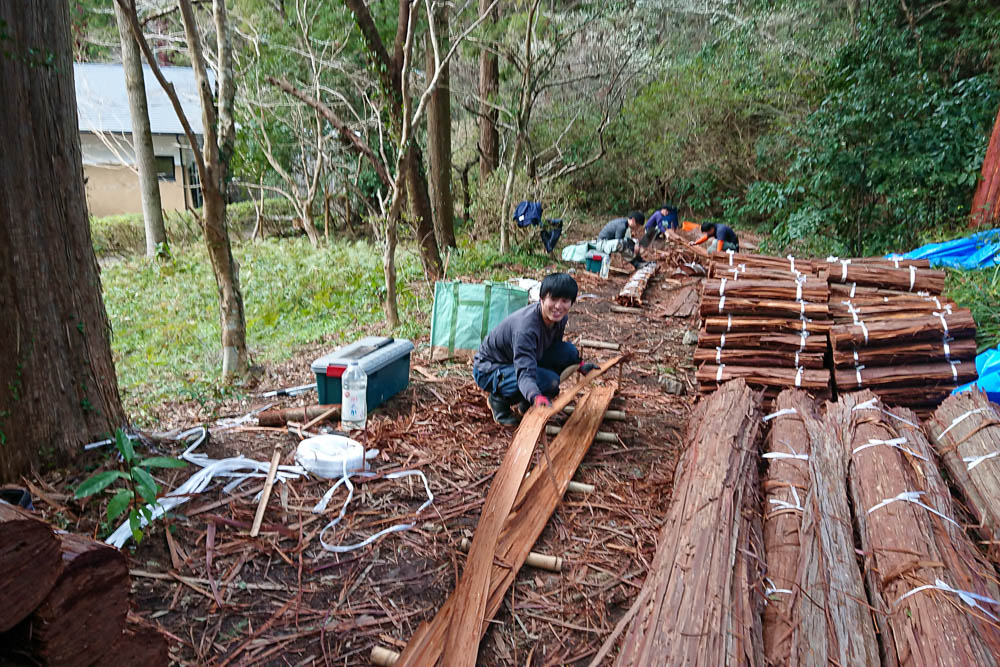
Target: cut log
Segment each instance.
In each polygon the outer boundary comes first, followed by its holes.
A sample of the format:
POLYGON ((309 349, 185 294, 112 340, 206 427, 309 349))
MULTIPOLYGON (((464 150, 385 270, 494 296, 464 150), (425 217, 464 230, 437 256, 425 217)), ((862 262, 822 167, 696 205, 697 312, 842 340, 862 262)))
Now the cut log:
POLYGON ((835 325, 830 328, 830 342, 834 349, 870 345, 891 344, 906 341, 910 342, 924 340, 940 341, 946 334, 954 339, 975 338, 976 324, 969 309, 958 309, 951 314, 931 315, 922 315, 904 320, 892 320, 865 322, 863 327, 858 324, 849 324, 835 325))
MULTIPOLYGON (((420 626, 401 655, 397 665, 435 665, 439 661, 448 665, 475 665, 480 640, 489 621, 500 607, 504 593, 526 557, 576 470, 575 464, 551 502, 552 509, 543 515, 532 508, 516 529, 506 528, 511 517, 520 517, 515 510, 531 488, 538 488, 537 493, 546 493, 545 488, 555 491, 550 474, 532 474, 525 481, 525 471, 546 421, 569 404, 578 393, 597 377, 619 362, 622 357, 614 357, 569 390, 560 394, 549 409, 532 408, 521 423, 488 492, 462 576, 449 598, 431 621, 420 626), (497 556, 508 559, 507 565, 497 566, 497 556)), ((594 406, 577 410, 570 416, 565 428, 555 438, 578 444, 584 440, 583 453, 597 431, 615 388, 596 388, 592 393, 594 406)))
POLYGON ((798 351, 809 352, 824 352, 827 347, 827 337, 819 334, 803 336, 799 333, 792 334, 776 333, 739 333, 719 334, 709 333, 703 328, 699 333, 698 341, 699 345, 712 349, 717 347, 750 349, 754 347, 764 350, 776 350, 794 352, 798 351))
POLYGON ((711 257, 714 264, 725 268, 743 264, 749 267, 786 270, 793 275, 800 273, 816 275, 820 264, 813 261, 792 257, 782 258, 763 255, 740 253, 712 252, 711 257))
POLYGON ((797 318, 801 317, 823 319, 828 318, 829 314, 828 306, 825 300, 821 303, 813 303, 790 300, 774 300, 751 298, 738 298, 720 297, 716 294, 704 293, 700 307, 700 314, 704 317, 724 317, 730 314, 734 316, 743 315, 754 317, 767 316, 776 316, 788 318, 797 318))
POLYGON ((47 665, 85 666, 109 663, 105 653, 124 632, 130 586, 126 561, 121 552, 102 543, 67 533, 58 533, 63 569, 56 583, 42 602, 29 617, 9 633, 10 640, 15 642, 37 662, 47 665))
MULTIPOLYGON (((293 407, 263 411, 258 416, 258 422, 259 426, 276 427, 284 426, 290 421, 305 423, 323 415, 335 407, 340 407, 335 405, 309 405, 311 406, 293 407)), ((339 415, 339 409, 329 416, 329 420, 335 420, 339 415)))
POLYGON ((830 330, 832 323, 828 321, 818 320, 802 320, 798 318, 763 317, 706 316, 704 320, 704 330, 710 333, 778 333, 799 334, 804 330, 812 334, 820 334, 824 335, 830 330))
POLYGON ((882 664, 961 665, 996 665, 1000 650, 1000 628, 952 592, 933 587, 938 580, 951 588, 998 599, 996 584, 982 574, 986 571, 976 560, 976 552, 955 519, 955 513, 935 465, 933 454, 918 428, 909 427, 902 420, 913 421, 913 414, 900 410, 896 419, 885 414, 879 407, 856 409, 875 396, 868 391, 848 396, 829 408, 830 423, 840 430, 840 437, 850 460, 848 482, 855 510, 854 517, 864 555, 864 572, 871 604, 887 655, 882 664))
POLYGON ((914 267, 898 268, 868 264, 847 263, 830 267, 828 278, 829 282, 849 283, 894 289, 911 292, 926 291, 934 295, 939 295, 944 291, 945 271, 930 269, 921 269, 914 267))
POLYGON ((822 390, 829 388, 830 374, 829 370, 820 370, 739 366, 704 364, 696 372, 696 379, 701 383, 723 383, 729 380, 740 378, 752 385, 760 385, 787 388, 794 388, 822 390))
POLYGON ((123 633, 116 641, 112 648, 106 655, 106 662, 131 667, 167 667, 170 661, 167 640, 162 634, 154 629, 129 623, 123 633))
POLYGON ((0 601, 0 632, 8 631, 28 616, 45 598, 56 582, 62 570, 59 542, 50 526, 28 511, 0 500, 0 601))
POLYGON ((952 481, 976 523, 976 528, 988 545, 987 551, 995 563, 1000 563, 1000 408, 989 400, 983 392, 975 389, 948 397, 924 425, 925 430, 948 471, 952 481))
POLYGON ((616 665, 763 665, 759 615, 763 602, 757 589, 760 538, 753 508, 759 501, 757 486, 757 438, 761 422, 760 406, 753 392, 742 380, 725 384, 720 390, 697 405, 688 422, 687 444, 676 472, 671 506, 659 536, 656 556, 630 615, 634 613, 619 653, 616 665))
POLYGON ((696 363, 706 362, 712 364, 729 364, 746 366, 759 365, 789 368, 801 367, 811 369, 822 369, 824 365, 824 352, 807 352, 758 349, 712 348, 699 348, 694 351, 694 359, 696 363))
MULTIPOLYGON (((852 322, 856 319, 868 322, 873 320, 897 318, 910 318, 916 314, 927 315, 942 311, 934 302, 922 299, 908 300, 900 299, 884 300, 870 299, 855 299, 844 302, 831 299, 829 303, 830 316, 837 322, 852 322)), ((949 302, 944 308, 951 307, 953 311, 958 307, 949 302)))
POLYGON ((642 297, 649 281, 656 273, 659 265, 653 261, 643 266, 632 274, 623 287, 617 298, 618 303, 625 306, 642 306, 642 297))
POLYGON ((767 665, 787 664, 790 653, 790 643, 795 623, 791 613, 798 579, 797 571, 800 551, 799 532, 803 505, 810 487, 808 458, 811 445, 804 421, 806 417, 817 418, 815 404, 803 391, 785 390, 778 395, 774 408, 777 412, 772 421, 765 448, 769 457, 767 471, 762 487, 764 495, 763 540, 766 565, 767 600, 762 619, 763 652, 767 665))
POLYGON ((900 290, 883 287, 864 285, 860 285, 856 283, 846 283, 830 282, 829 287, 831 298, 842 299, 880 296, 890 297, 925 298, 931 300, 939 299, 943 306, 947 301, 937 296, 925 291, 916 293, 905 290, 900 290))
MULTIPOLYGON (((894 259, 889 259, 882 257, 854 257, 847 260, 851 263, 896 268, 913 266, 917 268, 931 268, 930 260, 926 259, 906 259, 902 258, 894 259)), ((841 271, 841 266, 839 258, 832 261, 828 261, 827 264, 841 271)))
POLYGON ((829 294, 828 284, 816 278, 808 278, 801 282, 789 279, 781 280, 758 280, 744 279, 730 280, 724 277, 720 279, 708 279, 703 282, 704 296, 726 296, 728 300, 732 298, 752 298, 756 299, 819 302, 827 302, 829 294))
MULTIPOLYGON (((777 269, 754 267, 743 264, 732 265, 713 263, 709 271, 708 278, 725 278, 733 280, 766 280, 789 281, 793 280, 797 277, 788 271, 787 267, 783 269, 777 269)), ((812 279, 818 279, 806 273, 812 279)))
POLYGON ((954 387, 974 380, 978 377, 974 363, 940 362, 899 366, 834 369, 835 382, 838 388, 853 390, 867 387, 875 389, 894 386, 909 386, 914 393, 918 393, 925 386, 938 388, 945 386, 954 387))
MULTIPOLYGON (((808 464, 810 490, 804 501, 799 537, 800 548, 795 586, 790 586, 792 603, 792 628, 788 665, 879 665, 879 647, 856 555, 850 508, 846 486, 847 460, 838 429, 806 412, 803 419, 810 448, 808 464)), ((773 664, 786 664, 780 659, 773 664)))
POLYGON ((970 338, 944 343, 940 341, 921 341, 875 347, 863 347, 852 349, 836 349, 832 350, 834 366, 853 369, 857 365, 870 366, 899 366, 946 360, 967 361, 975 358, 977 349, 975 339, 970 338))

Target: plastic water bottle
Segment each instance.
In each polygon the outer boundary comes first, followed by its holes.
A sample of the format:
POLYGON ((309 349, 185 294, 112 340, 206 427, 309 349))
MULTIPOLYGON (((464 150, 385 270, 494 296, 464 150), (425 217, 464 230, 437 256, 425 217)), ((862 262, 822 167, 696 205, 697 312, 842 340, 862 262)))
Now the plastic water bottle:
POLYGON ((351 363, 341 379, 342 391, 341 411, 342 409, 341 430, 348 431, 365 429, 367 418, 366 394, 367 390, 367 375, 356 361, 351 363))
POLYGON ((607 279, 609 274, 610 255, 606 253, 603 256, 600 268, 599 277, 602 279, 607 279))

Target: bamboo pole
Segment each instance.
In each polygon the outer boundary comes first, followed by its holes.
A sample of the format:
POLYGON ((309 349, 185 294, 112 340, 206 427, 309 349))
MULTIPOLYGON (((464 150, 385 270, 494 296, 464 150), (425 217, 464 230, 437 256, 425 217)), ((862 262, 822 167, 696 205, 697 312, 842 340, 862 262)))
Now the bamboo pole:
POLYGON ((250 537, 257 537, 259 532, 269 498, 274 482, 281 455, 281 446, 275 448, 265 482, 260 501, 258 505, 250 533, 250 537))

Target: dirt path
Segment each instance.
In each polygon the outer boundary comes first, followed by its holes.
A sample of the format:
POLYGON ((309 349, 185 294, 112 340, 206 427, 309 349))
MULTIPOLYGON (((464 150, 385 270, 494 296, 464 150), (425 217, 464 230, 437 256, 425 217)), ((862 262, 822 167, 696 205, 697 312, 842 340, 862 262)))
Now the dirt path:
MULTIPOLYGON (((133 570, 195 578, 184 583, 172 578, 134 577, 135 616, 170 633, 172 655, 180 663, 328 664, 367 665, 373 644, 401 650, 420 622, 432 616, 454 586, 465 557, 456 547, 463 536, 471 539, 485 494, 514 431, 494 424, 483 394, 473 385, 468 364, 430 364, 424 340, 411 362, 436 374, 434 382, 414 371, 409 388, 372 416, 363 444, 380 450, 376 471, 418 467, 427 474, 436 500, 411 530, 386 536, 369 547, 338 556, 320 549, 319 529, 337 513, 345 495, 340 490, 321 519, 309 511, 331 484, 317 479, 292 481, 273 495, 261 537, 251 540, 240 526, 252 522, 256 505, 251 496, 189 515, 224 495, 217 489, 193 499, 168 520, 170 540, 159 522, 130 557, 133 570), (208 524, 215 524, 211 569, 206 565, 208 524), (207 579, 219 581, 219 607, 207 579)), ((637 594, 652 558, 659 524, 669 503, 673 473, 692 396, 666 394, 660 377, 676 377, 692 391, 692 347, 681 344, 685 330, 696 328, 694 321, 652 316, 668 302, 675 282, 662 274, 650 282, 642 315, 612 312, 613 300, 628 276, 614 272, 608 281, 578 270, 581 295, 570 316, 567 336, 620 343, 635 356, 621 370, 619 391, 611 406, 629 414, 625 422, 605 422, 601 429, 617 434, 617 443, 593 443, 575 479, 596 485, 595 493, 565 496, 534 549, 565 558, 560 575, 524 567, 481 647, 480 664, 586 664, 637 594)), ((329 543, 352 543, 383 527, 410 519, 425 497, 421 484, 410 481, 375 480, 360 485, 343 524, 325 535, 329 543)), ((275 446, 282 445, 287 464, 299 438, 287 432, 233 429, 214 433, 203 449, 213 458, 239 454, 268 461, 275 446)), ((287 364, 268 369, 265 382, 286 387, 308 381, 302 370, 324 350, 309 349, 287 364)), ((98 511, 91 507, 80 517, 64 516, 71 530, 95 532, 98 511)), ((67 493, 72 484, 55 476, 43 482, 54 494, 67 493)), ((173 489, 193 470, 172 471, 162 482, 173 489)), ((613 352, 584 348, 585 359, 607 359, 613 352)), ((232 417, 260 404, 233 404, 232 417)), ((316 400, 314 396, 283 400, 282 406, 316 400)), ((42 501, 38 506, 54 518, 58 510, 42 501)))

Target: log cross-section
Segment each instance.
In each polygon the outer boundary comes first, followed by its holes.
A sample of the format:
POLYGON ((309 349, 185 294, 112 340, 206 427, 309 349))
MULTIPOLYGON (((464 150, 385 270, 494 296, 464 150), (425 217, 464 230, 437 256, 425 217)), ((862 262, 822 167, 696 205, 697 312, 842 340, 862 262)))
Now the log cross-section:
POLYGON ((0 601, 0 633, 8 631, 27 616, 41 603, 57 580, 62 569, 59 543, 51 527, 25 510, 0 500, 0 601))

